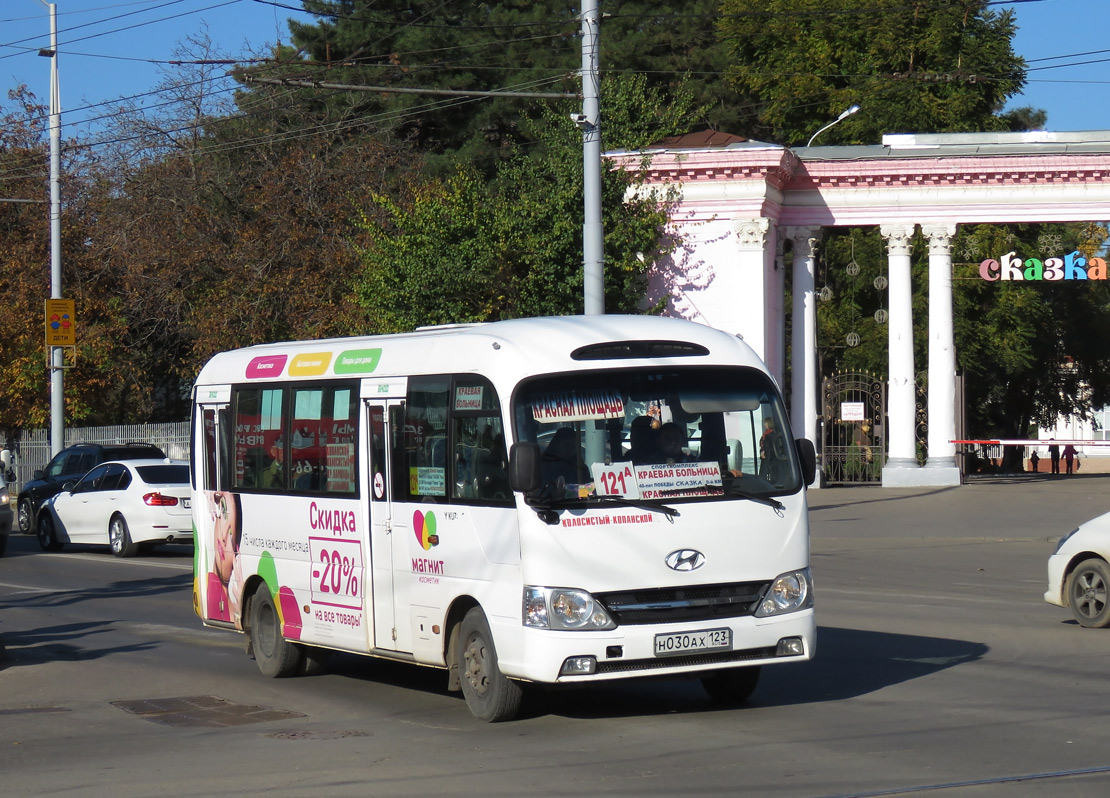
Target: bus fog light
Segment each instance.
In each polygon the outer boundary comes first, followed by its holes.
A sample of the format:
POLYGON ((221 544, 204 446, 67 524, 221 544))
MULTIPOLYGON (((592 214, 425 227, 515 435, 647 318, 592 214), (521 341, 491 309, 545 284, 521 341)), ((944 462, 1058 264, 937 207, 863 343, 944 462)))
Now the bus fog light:
POLYGON ((596 670, 596 658, 592 656, 582 656, 578 657, 572 657, 565 660, 560 671, 560 675, 576 675, 593 674, 596 670))
POLYGON ((801 637, 787 637, 779 640, 777 645, 776 656, 800 656, 804 654, 804 644, 801 637))

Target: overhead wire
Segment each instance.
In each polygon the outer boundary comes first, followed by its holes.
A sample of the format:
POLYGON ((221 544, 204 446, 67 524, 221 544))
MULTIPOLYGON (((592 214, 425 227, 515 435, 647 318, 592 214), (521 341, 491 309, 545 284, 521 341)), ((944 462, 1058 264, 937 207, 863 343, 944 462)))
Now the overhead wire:
MULTIPOLYGON (((413 117, 419 114, 460 104, 471 102, 472 100, 453 99, 440 102, 432 102, 393 111, 386 111, 360 118, 343 124, 356 125, 370 124, 375 121, 395 121, 413 117)), ((462 44, 446 48, 440 48, 424 51, 413 51, 413 54, 440 52, 448 52, 452 50, 473 50, 491 46, 514 42, 554 38, 565 34, 554 33, 544 36, 528 37, 520 39, 499 40, 495 42, 487 42, 468 44, 462 44)), ((229 0, 194 10, 181 14, 143 22, 135 25, 110 31, 105 31, 76 41, 128 30, 150 24, 232 4, 241 0, 229 0)), ((566 20, 539 23, 523 22, 490 26, 472 26, 487 29, 498 29, 557 25, 566 27, 566 20)), ((183 0, 169 0, 152 7, 145 3, 142 9, 119 15, 110 19, 120 18, 163 8, 183 2, 183 0)), ((161 93, 161 89, 133 95, 129 98, 120 98, 110 101, 87 105, 85 109, 92 108, 131 99, 136 99, 161 93)), ((502 71, 518 71, 528 69, 527 67, 509 67, 498 65, 467 64, 468 69, 484 69, 502 71)), ((456 61, 424 65, 405 65, 409 68, 432 70, 449 70, 456 61)), ((425 25, 418 21, 433 12, 429 11, 416 20, 403 22, 401 27, 449 27, 456 29, 460 26, 425 25)), ((131 138, 99 140, 91 144, 74 145, 74 149, 125 142, 131 138)), ((292 61, 288 65, 298 68, 311 68, 323 66, 332 67, 336 64, 323 64, 311 62, 292 61)), ((328 14, 317 14, 310 12, 319 17, 328 17, 360 21, 373 21, 366 18, 352 15, 328 14)), ((253 0, 253 2, 303 12, 305 9, 266 0, 253 0)), ((990 2, 986 5, 1008 5, 1017 2, 1040 2, 1040 0, 997 0, 997 2, 990 2)), ((642 14, 634 16, 656 18, 678 18, 685 15, 673 14, 642 14)), ((1094 52, 1052 57, 1036 60, 1055 60, 1071 57, 1078 57, 1090 54, 1097 54, 1104 51, 1092 51, 1094 52)), ((365 68, 374 67, 388 68, 393 65, 383 64, 379 65, 366 63, 362 58, 355 58, 356 63, 365 68)), ((1110 59, 1100 59, 1093 62, 1083 62, 1067 65, 1054 65, 1031 68, 1036 70, 1099 62, 1110 59)), ((241 87, 237 85, 222 89, 213 90, 213 94, 219 94, 236 91, 241 87)), ((226 79, 228 75, 205 77, 196 83, 226 79)), ((204 126, 202 122, 196 125, 183 127, 169 132, 182 132, 204 126)), ((680 70, 650 71, 649 74, 682 74, 680 70)), ((91 122, 114 117, 117 114, 107 114, 99 116, 83 122, 91 122)), ((150 106, 156 108, 172 104, 176 101, 172 99, 150 106)), ((89 23, 71 28, 66 30, 73 30, 90 26, 94 24, 101 24, 107 20, 102 20, 98 23, 89 23)), ((304 135, 316 135, 321 129, 325 129, 329 126, 325 124, 315 131, 309 131, 304 135)), ((551 78, 546 82, 555 82, 565 77, 565 73, 557 78, 551 78)), ((232 118, 248 118, 249 114, 232 115, 232 118)), ((381 42, 395 34, 388 34, 377 40, 381 42)), ((152 59, 136 59, 156 63, 165 63, 152 59)), ((935 7, 951 7, 950 4, 938 3, 935 7)), ((860 78, 877 78, 872 75, 859 75, 860 78)), ((253 142, 245 142, 241 146, 252 146, 253 142)), ((717 75, 723 74, 709 72, 698 74, 717 75)), ((754 14, 760 14, 767 15, 768 12, 750 12, 754 14)), ((65 113, 72 113, 82 109, 73 109, 65 113)), ((257 112, 257 114, 270 113, 266 110, 257 112)), ((286 96, 294 95, 294 91, 290 90, 286 96)), ((753 113, 758 106, 753 103, 752 107, 753 113)), ((626 71, 624 70, 605 70, 609 72, 626 71)), ((883 6, 884 10, 890 10, 891 6, 883 6)), ((121 4, 113 7, 122 7, 127 4, 121 4)), ((817 13, 819 12, 802 12, 804 14, 817 13)), ((847 14, 856 10, 845 10, 847 14)), ((991 79, 988 75, 980 79, 991 79)), ((614 18, 623 16, 617 13, 614 18)), ((814 103, 809 105, 820 105, 820 103, 814 103)), ((906 6, 907 10, 912 7, 906 6)), ((11 56, 0 56, 2 58, 11 56)), ((256 58, 251 60, 257 62, 256 58)))

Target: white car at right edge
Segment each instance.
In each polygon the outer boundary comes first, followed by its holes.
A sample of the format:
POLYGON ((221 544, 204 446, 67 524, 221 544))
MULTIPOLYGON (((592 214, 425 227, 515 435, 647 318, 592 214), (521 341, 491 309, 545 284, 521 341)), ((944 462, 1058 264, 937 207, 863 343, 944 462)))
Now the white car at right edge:
POLYGON ((1110 512, 1088 521, 1061 537, 1053 554, 1048 561, 1048 588, 1043 597, 1048 603, 1070 609, 1075 619, 1080 625, 1090 628, 1104 628, 1110 625, 1110 512))

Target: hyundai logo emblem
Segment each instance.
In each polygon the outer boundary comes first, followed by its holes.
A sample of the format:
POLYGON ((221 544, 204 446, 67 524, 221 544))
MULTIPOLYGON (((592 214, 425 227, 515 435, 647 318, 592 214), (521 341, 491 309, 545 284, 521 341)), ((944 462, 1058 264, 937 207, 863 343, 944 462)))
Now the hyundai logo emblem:
POLYGON ((685 549, 673 551, 665 557, 665 562, 668 567, 676 571, 692 571, 702 567, 705 563, 705 557, 701 552, 696 550, 685 549))

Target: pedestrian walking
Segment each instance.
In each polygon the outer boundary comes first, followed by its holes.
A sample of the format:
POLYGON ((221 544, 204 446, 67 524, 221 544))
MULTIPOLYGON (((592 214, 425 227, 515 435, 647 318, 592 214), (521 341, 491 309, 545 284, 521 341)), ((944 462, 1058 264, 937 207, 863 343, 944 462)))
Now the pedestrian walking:
POLYGON ((1065 462, 1066 474, 1071 475, 1073 472, 1073 464, 1078 455, 1077 451, 1073 445, 1069 443, 1064 448, 1062 453, 1065 462))
POLYGON ((1060 450, 1058 446, 1051 437, 1049 440, 1053 442, 1048 446, 1048 450, 1051 464, 1051 474, 1060 474, 1060 450))

